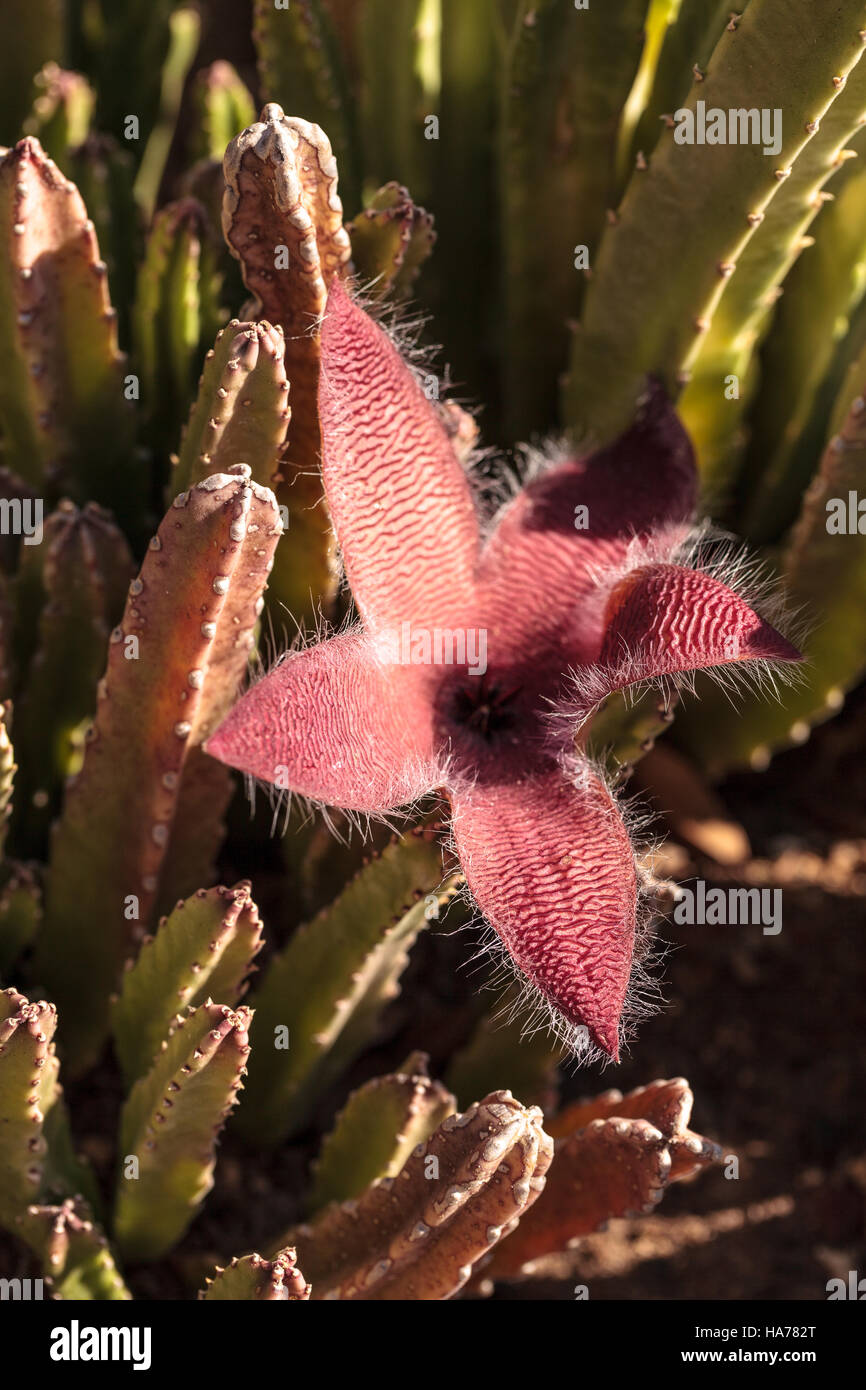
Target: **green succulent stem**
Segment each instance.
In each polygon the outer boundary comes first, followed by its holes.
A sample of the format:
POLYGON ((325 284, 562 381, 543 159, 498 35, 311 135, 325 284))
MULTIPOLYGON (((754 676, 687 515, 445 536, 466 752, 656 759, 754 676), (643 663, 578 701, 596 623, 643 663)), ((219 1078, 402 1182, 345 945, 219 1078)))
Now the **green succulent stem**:
POLYGON ((286 375, 284 361, 285 344, 282 331, 261 320, 257 325, 234 320, 218 333, 214 348, 208 351, 198 393, 186 426, 170 484, 172 495, 236 464, 247 464, 253 480, 269 487, 278 480, 278 470, 291 412, 288 404, 290 385, 286 375))
POLYGON ((35 650, 23 676, 16 702, 16 738, 22 761, 16 801, 16 840, 24 854, 45 856, 49 825, 58 812, 63 784, 80 767, 86 730, 96 708, 98 680, 102 674, 109 634, 123 611, 125 594, 133 572, 133 560, 125 538, 105 511, 92 503, 80 511, 67 501, 45 520, 42 545, 24 549, 18 583, 31 582, 26 570, 32 565, 42 598, 35 650))
POLYGON ((414 940, 429 919, 425 895, 442 902, 451 890, 442 880, 441 850, 434 835, 420 830, 389 846, 360 871, 330 906, 323 909, 313 921, 298 930, 284 951, 272 959, 252 1000, 256 1010, 254 1040, 256 1048, 245 1104, 238 1116, 239 1128, 247 1139, 271 1145, 304 1122, 315 1099, 377 1033, 384 1004, 398 992, 398 982, 414 940))
POLYGON ((45 155, 38 142, 30 136, 0 157, 0 235, 7 245, 0 274, 0 347, 5 365, 0 382, 0 420, 4 436, 4 464, 48 500, 64 494, 77 501, 95 500, 112 507, 120 519, 128 519, 140 493, 134 466, 121 472, 117 466, 129 449, 131 420, 123 389, 124 359, 118 351, 116 317, 108 298, 106 264, 101 260, 93 226, 78 191, 45 155))
MULTIPOLYGON (((866 63, 859 63, 852 71, 768 207, 764 217, 741 256, 701 344, 690 379, 679 401, 680 413, 696 444, 705 493, 719 505, 727 499, 717 497, 721 488, 732 489, 736 482, 738 455, 742 454, 744 415, 761 373, 755 359, 757 348, 772 319, 772 313, 785 279, 800 254, 813 244, 807 234, 829 196, 823 190, 854 153, 845 147, 866 121, 866 63), (733 380, 737 392, 726 389, 733 380)), ((768 502, 768 511, 778 514, 781 498, 777 495, 768 502)), ((768 464, 767 480, 781 469, 772 459, 768 464)), ((857 217, 858 208, 847 207, 848 225, 857 217)), ((825 259, 824 235, 816 259, 825 259)), ((790 488, 790 505, 795 505, 795 491, 790 488)), ((791 387, 789 372, 779 372, 791 387)), ((842 248, 834 247, 834 258, 842 248)), ((832 340, 832 332, 822 338, 832 340)))
POLYGON ((197 74, 193 88, 197 125, 192 143, 192 154, 195 159, 221 160, 228 143, 255 119, 255 107, 251 93, 232 64, 219 60, 197 74))
POLYGON ((648 373, 659 378, 674 396, 686 381, 730 276, 783 183, 783 177, 812 137, 842 82, 862 57, 862 5, 848 0, 820 13, 809 0, 752 0, 741 18, 733 18, 692 88, 685 107, 694 122, 692 143, 685 117, 663 133, 645 169, 636 170, 601 245, 574 345, 563 405, 569 425, 606 443, 629 422, 648 373), (779 150, 768 155, 756 143, 698 143, 701 110, 779 112, 783 118, 779 150))
POLYGON ((220 886, 199 892, 177 905, 173 912, 161 921, 154 937, 147 938, 126 972, 112 1012, 116 1050, 128 1085, 143 1075, 155 1057, 176 1012, 183 1007, 195 1007, 215 997, 233 1006, 244 992, 244 981, 261 946, 261 922, 249 895, 249 883, 242 883, 232 890, 220 886))
POLYGON ((740 530, 753 544, 779 544, 797 516, 800 499, 812 476, 826 436, 829 413, 847 362, 838 358, 863 342, 858 320, 866 291, 866 171, 861 166, 861 157, 845 164, 836 182, 835 197, 824 206, 815 224, 815 242, 792 272, 761 356, 760 367, 765 384, 749 415, 751 434, 739 484, 740 530))
POLYGON ((209 1001, 179 1018, 148 1073, 136 1082, 123 1109, 120 1130, 120 1161, 114 1227, 118 1246, 129 1259, 152 1260, 165 1253, 180 1238, 212 1185, 218 1136, 235 1102, 249 1053, 248 1030, 251 1012, 243 1008, 234 1011, 209 1001))
POLYGON ((125 1285, 105 1236, 94 1222, 86 1205, 79 1200, 68 1200, 60 1205, 31 1205, 20 1221, 17 1233, 41 1258, 44 1271, 57 1298, 72 1301, 129 1301, 132 1296, 125 1285))
POLYGON ((230 1300, 235 1301, 308 1301, 311 1291, 296 1264, 294 1249, 286 1249, 276 1254, 270 1261, 255 1253, 234 1259, 224 1268, 218 1267, 199 1296, 204 1301, 230 1300))
POLYGON ((297 0, 285 10, 279 10, 268 0, 253 0, 253 35, 258 56, 259 79, 264 100, 282 103, 295 114, 302 115, 327 131, 338 160, 345 200, 350 208, 360 207, 361 201, 362 164, 357 111, 350 89, 345 63, 325 4, 320 0, 297 0))
POLYGON ((175 442, 181 421, 207 349, 222 319, 219 303, 221 287, 216 246, 212 242, 205 210, 195 199, 187 198, 162 208, 154 220, 138 277, 133 315, 136 363, 139 371, 141 399, 155 446, 163 448, 175 442))
MULTIPOLYGON (((37 947, 38 970, 63 1008, 65 1045, 70 1066, 79 1071, 93 1060, 107 1030, 108 997, 117 986, 123 963, 151 923, 159 897, 161 871, 174 833, 184 837, 196 871, 214 854, 221 838, 221 818, 184 822, 190 802, 201 810, 200 778, 209 779, 212 763, 197 750, 227 711, 246 672, 270 564, 281 527, 273 493, 250 481, 249 470, 240 464, 229 473, 211 476, 176 498, 149 547, 139 577, 131 583, 123 620, 110 636, 107 674, 99 686, 96 716, 86 743, 83 766, 68 791, 54 838, 47 887, 45 925, 37 947)), ((185 896, 198 886, 192 881, 176 895, 185 896)), ((228 786, 220 768, 217 789, 228 786)), ((181 886, 175 870, 172 889, 181 886)))
POLYGON ((439 1124, 456 1111, 456 1103, 445 1087, 428 1078, 425 1057, 412 1057, 396 1074, 375 1078, 354 1092, 338 1116, 333 1129, 323 1142, 315 1167, 315 1177, 309 1201, 309 1208, 314 1211, 333 1201, 340 1202, 356 1199, 371 1184, 384 1178, 396 1178, 415 1146, 426 1141, 439 1124))
POLYGON ((75 178, 72 163, 72 152, 86 141, 90 133, 96 98, 93 88, 82 74, 65 71, 52 60, 35 77, 36 94, 32 110, 25 123, 26 134, 36 136, 46 153, 68 177, 75 178))
POLYGON ((544 430, 556 416, 557 383, 568 359, 569 322, 577 317, 609 209, 616 201, 616 152, 624 103, 633 85, 641 55, 647 0, 626 0, 614 8, 594 5, 584 12, 563 0, 547 0, 527 14, 510 49, 503 85, 501 201, 505 319, 508 344, 504 393, 508 406, 506 422, 511 437, 527 437, 532 430, 544 430))
POLYGON ((752 700, 746 708, 732 706, 715 691, 708 691, 677 728, 687 748, 715 775, 742 764, 761 771, 778 748, 806 741, 812 725, 834 715, 842 706, 846 691, 860 678, 866 665, 866 623, 862 598, 866 581, 866 566, 857 505, 866 456, 866 354, 864 350, 844 386, 844 396, 835 404, 834 419, 847 410, 826 446, 817 471, 803 500, 800 515, 780 556, 780 570, 790 602, 802 611, 809 627, 804 644, 806 662, 801 678, 778 699, 752 700))

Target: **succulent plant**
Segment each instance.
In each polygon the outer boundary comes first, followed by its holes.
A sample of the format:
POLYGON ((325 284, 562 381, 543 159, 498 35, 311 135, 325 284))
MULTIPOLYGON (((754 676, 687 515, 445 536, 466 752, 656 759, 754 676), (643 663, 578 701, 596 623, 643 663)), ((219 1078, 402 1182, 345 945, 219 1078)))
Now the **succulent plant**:
POLYGON ((258 72, 220 42, 220 3, 15 0, 0 89, 0 768, 0 1224, 64 1300, 150 1297, 160 1276, 181 1296, 236 1300, 439 1299, 480 1294, 621 1215, 650 1210, 670 1183, 718 1159, 720 1149, 688 1130, 692 1093, 680 1078, 580 1103, 560 1098, 559 1058, 618 1057, 631 1014, 641 1012, 653 890, 618 788, 662 733, 708 773, 758 766, 838 708, 864 668, 864 570, 857 522, 827 516, 857 492, 864 437, 866 182, 857 166, 866 115, 863 0, 745 0, 739 11, 703 0, 632 0, 580 9, 569 0, 315 0, 250 6, 258 72), (389 1020, 417 940, 481 915, 509 972, 509 1004, 526 1010, 513 966, 557 1038, 479 1007, 476 1027, 442 1041, 433 1077, 425 1055, 394 1051, 389 1020), (308 1155, 311 1136, 320 1158, 264 1233, 243 1208, 229 1238, 209 1227, 205 1199, 233 1155, 308 1155), (779 140, 706 142, 678 138, 710 110, 780 114, 779 140), (768 687, 789 668, 798 676, 775 700, 748 694, 734 707, 709 677, 751 670, 768 687), (440 377, 418 307, 442 335, 451 371, 440 377), (232 767, 263 785, 247 816, 232 767), (795 644, 777 590, 802 614, 795 644))
POLYGON ((238 703, 206 744, 206 751, 249 774, 320 802, 367 814, 383 814, 446 787, 456 845, 474 899, 529 984, 556 1010, 573 1049, 583 1037, 614 1058, 619 1054, 620 1021, 633 963, 638 884, 627 833, 605 784, 580 752, 581 730, 603 699, 626 687, 724 663, 797 661, 799 653, 730 588, 703 570, 676 563, 688 533, 695 479, 689 444, 662 394, 652 390, 631 428, 608 450, 555 462, 505 507, 484 544, 468 481, 434 408, 387 338, 334 278, 322 327, 319 409, 323 437, 322 474, 330 513, 362 626, 288 656, 238 703), (483 639, 483 650, 466 655, 472 636, 483 639))

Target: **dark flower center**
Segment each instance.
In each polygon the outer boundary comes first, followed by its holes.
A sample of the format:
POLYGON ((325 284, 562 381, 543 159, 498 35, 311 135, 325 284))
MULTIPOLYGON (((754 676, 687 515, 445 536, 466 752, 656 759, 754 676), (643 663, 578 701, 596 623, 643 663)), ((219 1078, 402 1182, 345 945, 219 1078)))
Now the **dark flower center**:
POLYGON ((465 677, 449 691, 447 714, 453 722, 490 742, 515 727, 520 719, 519 698, 522 692, 521 685, 486 673, 479 677, 465 677))

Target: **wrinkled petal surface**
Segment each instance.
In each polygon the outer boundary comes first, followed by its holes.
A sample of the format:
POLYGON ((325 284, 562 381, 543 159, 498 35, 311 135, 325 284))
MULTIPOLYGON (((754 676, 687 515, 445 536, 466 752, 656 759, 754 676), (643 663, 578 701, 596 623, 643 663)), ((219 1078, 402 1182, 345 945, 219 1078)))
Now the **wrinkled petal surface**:
POLYGON ((355 630, 286 657, 273 671, 248 691, 206 744, 207 753, 258 778, 337 807, 379 813, 407 803, 431 789, 436 780, 429 697, 418 668, 379 663, 362 635, 355 630))
POLYGON ((534 776, 501 783, 479 780, 473 787, 451 791, 453 831, 471 894, 521 971, 572 1025, 586 1025, 594 1042, 615 1059, 618 1055, 619 1022, 631 970, 637 898, 636 872, 628 833, 608 790, 587 764, 581 768, 579 785, 572 784, 556 764, 534 776))
POLYGON ((705 572, 666 564, 643 566, 631 572, 614 587, 605 606, 607 621, 599 659, 602 666, 614 670, 625 669, 630 682, 735 662, 758 659, 793 662, 803 659, 798 651, 729 587, 705 572))
POLYGON ((323 435, 323 476, 330 512, 342 550, 347 576, 360 613, 371 631, 408 622, 420 626, 436 626, 470 604, 479 549, 478 519, 468 481, 435 409, 385 333, 351 298, 341 281, 333 281, 322 329, 319 404, 323 435))

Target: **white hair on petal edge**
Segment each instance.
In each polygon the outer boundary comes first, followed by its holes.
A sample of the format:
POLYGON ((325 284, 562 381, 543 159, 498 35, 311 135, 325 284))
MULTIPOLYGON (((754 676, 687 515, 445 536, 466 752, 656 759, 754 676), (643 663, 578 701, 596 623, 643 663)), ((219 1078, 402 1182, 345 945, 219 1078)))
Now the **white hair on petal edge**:
MULTIPOLYGON (((661 842, 647 833, 654 815, 637 797, 623 798, 617 794, 604 767, 586 757, 572 754, 561 760, 564 775, 574 786, 582 787, 595 778, 603 783, 610 797, 608 814, 622 819, 631 843, 637 893, 633 961, 619 1026, 619 1050, 626 1051, 641 1022, 658 1012, 664 1000, 657 972, 668 951, 668 945, 657 938, 656 923, 663 915, 658 911, 654 880, 643 866, 661 842)), ((522 1040, 543 1031, 564 1048, 573 1067, 587 1066, 597 1062, 608 1065, 612 1059, 592 1042, 585 1026, 566 1019, 547 995, 521 971, 472 894, 464 879, 460 895, 473 916, 450 933, 477 932, 477 944, 465 968, 476 971, 483 969, 488 973, 481 987, 501 995, 499 1010, 491 1016, 493 1023, 505 1026, 519 1022, 522 1040)), ((458 849, 450 831, 446 848, 456 858, 458 849)))
MULTIPOLYGON (((272 809, 272 834, 283 836, 287 831, 293 803, 302 808, 304 813, 302 825, 318 814, 338 841, 345 844, 353 829, 364 841, 370 838, 373 825, 384 825, 397 834, 417 813, 422 801, 445 782, 448 772, 448 761, 445 757, 432 769, 420 761, 404 768, 402 777, 393 784, 393 808, 387 812, 366 812, 340 807, 273 784, 250 774, 244 774, 244 781, 251 817, 255 811, 256 790, 263 791, 272 809), (334 811, 348 820, 348 830, 345 836, 334 822, 334 811), (417 786, 425 784, 425 790, 418 794, 417 786)), ((272 617, 268 614, 268 630, 259 641, 266 651, 255 650, 250 657, 246 692, 270 675, 288 658, 338 637, 356 635, 376 661, 376 641, 364 631, 353 614, 346 614, 339 625, 333 624, 318 607, 313 616, 311 627, 294 619, 296 631, 291 643, 286 641, 285 629, 282 643, 274 634, 272 617)))
POLYGON ((418 793, 410 786, 413 772, 410 768, 407 772, 405 786, 394 785, 394 806, 386 812, 361 811, 356 809, 335 806, 331 803, 289 789, 279 788, 263 779, 244 773, 245 788, 252 814, 254 813, 256 791, 262 792, 267 798, 272 810, 271 835, 282 837, 287 833, 293 805, 300 807, 303 815, 299 829, 318 816, 338 843, 350 844, 353 832, 364 842, 371 840, 374 826, 383 826, 396 835, 401 835, 416 820, 427 798, 436 791, 432 785, 429 790, 418 793), (341 817, 348 823, 344 831, 335 823, 335 816, 341 817))
MULTIPOLYGON (((593 617, 600 630, 603 626, 603 612, 613 589, 634 570, 657 564, 671 564, 708 575, 733 591, 798 648, 808 627, 801 611, 787 605, 781 583, 762 559, 751 554, 734 538, 707 524, 687 530, 674 526, 646 539, 635 537, 619 564, 597 567, 595 591, 587 603, 598 605, 593 617)), ((763 658, 737 661, 650 677, 642 677, 643 663, 639 653, 624 650, 614 667, 591 664, 570 669, 568 692, 554 703, 545 717, 554 749, 568 750, 577 734, 614 689, 629 703, 636 703, 647 691, 659 691, 668 707, 683 693, 694 695, 696 676, 704 674, 717 683, 732 700, 756 693, 781 699, 780 687, 795 687, 806 678, 806 665, 763 658)))
POLYGON ((533 438, 531 442, 516 444, 510 459, 499 459, 499 474, 491 480, 484 516, 484 531, 486 540, 492 536, 508 508, 526 488, 564 465, 588 460, 598 447, 589 434, 580 435, 560 433, 533 438))
POLYGON ((586 456, 585 452, 576 450, 572 442, 562 436, 554 436, 532 444, 518 444, 508 458, 499 457, 497 471, 488 481, 482 519, 485 540, 490 540, 509 508, 520 496, 526 488, 539 478, 554 471, 562 465, 586 456))

